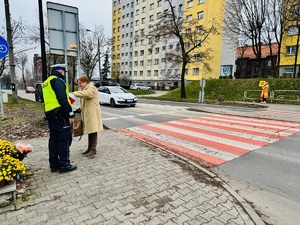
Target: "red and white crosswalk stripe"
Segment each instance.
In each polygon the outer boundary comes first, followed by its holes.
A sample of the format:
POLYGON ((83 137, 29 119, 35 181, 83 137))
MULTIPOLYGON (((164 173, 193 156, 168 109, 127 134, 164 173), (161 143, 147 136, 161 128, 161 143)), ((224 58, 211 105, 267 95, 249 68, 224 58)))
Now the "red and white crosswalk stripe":
POLYGON ((225 115, 213 115, 213 116, 179 120, 146 125, 125 129, 119 129, 119 131, 157 146, 177 153, 210 166, 216 166, 245 154, 249 152, 279 140, 300 131, 300 123, 276 120, 269 120, 237 116, 225 115))

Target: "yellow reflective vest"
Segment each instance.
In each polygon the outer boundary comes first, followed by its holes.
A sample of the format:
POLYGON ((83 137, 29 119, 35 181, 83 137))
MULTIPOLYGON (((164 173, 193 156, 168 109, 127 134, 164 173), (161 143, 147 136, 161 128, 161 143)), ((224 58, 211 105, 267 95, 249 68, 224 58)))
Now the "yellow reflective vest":
MULTIPOLYGON (((46 112, 53 110, 53 109, 61 107, 56 97, 56 94, 51 85, 51 80, 56 79, 60 79, 65 83, 62 79, 52 75, 53 76, 50 76, 44 81, 43 86, 43 90, 42 88, 43 93, 45 109, 45 113, 46 112)), ((66 84, 66 95, 68 96, 69 90, 68 92, 68 87, 66 84)), ((71 104, 70 99, 68 98, 68 101, 71 106, 71 104)))

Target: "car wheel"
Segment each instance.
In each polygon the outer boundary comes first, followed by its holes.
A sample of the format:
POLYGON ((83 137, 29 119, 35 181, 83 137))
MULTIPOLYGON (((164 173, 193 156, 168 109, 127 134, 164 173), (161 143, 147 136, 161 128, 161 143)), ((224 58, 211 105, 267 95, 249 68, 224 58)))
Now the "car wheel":
POLYGON ((151 91, 151 88, 149 88, 148 91, 151 91))
POLYGON ((139 91, 141 89, 139 88, 135 89, 139 91))
POLYGON ((116 105, 115 100, 112 98, 110 101, 110 105, 113 107, 117 106, 116 105))
POLYGON ((132 105, 129 106, 131 107, 135 107, 136 104, 132 104, 132 105))

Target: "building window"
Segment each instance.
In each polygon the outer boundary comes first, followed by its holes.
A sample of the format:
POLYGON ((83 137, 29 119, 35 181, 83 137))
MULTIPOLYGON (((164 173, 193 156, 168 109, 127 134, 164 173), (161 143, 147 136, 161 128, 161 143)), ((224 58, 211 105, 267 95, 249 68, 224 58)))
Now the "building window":
POLYGON ((284 73, 290 73, 288 74, 293 73, 294 73, 294 68, 290 67, 284 69, 284 73))
POLYGON ((297 35, 299 31, 297 27, 296 26, 292 26, 288 28, 288 35, 297 35))
POLYGON ((143 70, 142 72, 141 70, 139 75, 142 76, 143 76, 143 70))
POLYGON ((149 21, 153 21, 154 20, 154 16, 152 15, 149 16, 149 21))
POLYGON ((140 62, 140 66, 144 66, 144 61, 142 59, 140 62))
POLYGON ((147 60, 147 66, 151 66, 152 64, 152 60, 147 60))
POLYGON ((145 18, 142 18, 141 23, 144 24, 145 24, 145 18))
POLYGON ((155 50, 155 54, 158 54, 159 52, 159 47, 156 47, 155 50))
POLYGON ((151 70, 147 70, 147 76, 151 76, 151 70))
POLYGON ((155 59, 154 61, 154 65, 158 65, 159 63, 159 59, 155 59))
POLYGON ((291 5, 290 11, 291 15, 293 15, 298 16, 300 12, 300 4, 296 4, 292 6, 291 5))
POLYGON ((200 26, 196 26, 196 31, 197 33, 201 33, 203 30, 203 26, 201 24, 200 26))
POLYGON ((193 7, 193 1, 189 1, 188 4, 187 8, 189 8, 193 7))
POLYGON ((144 50, 141 50, 140 52, 140 56, 144 56, 144 50))
POLYGON ((186 18, 187 22, 193 21, 192 20, 192 15, 188 15, 186 18))
POLYGON ((197 61, 201 60, 200 59, 200 54, 195 54, 194 56, 194 60, 197 61))
POLYGON ((187 28, 186 30, 186 34, 190 34, 192 30, 191 28, 187 28))
POLYGON ((154 76, 158 76, 158 70, 154 70, 154 76))
POLYGON ((161 17, 161 12, 158 12, 157 15, 157 19, 160 19, 161 17))
POLYGON ((204 12, 202 11, 200 12, 198 12, 198 19, 203 19, 204 15, 204 12))
POLYGON ((158 0, 157 2, 157 6, 160 7, 162 4, 162 0, 158 0))
POLYGON ((154 3, 151 3, 150 6, 150 10, 153 10, 154 8, 154 3))
POLYGON ((142 7, 142 13, 145 13, 146 11, 146 7, 142 7))
POLYGON ((199 68, 193 68, 193 75, 198 75, 199 73, 199 68))
POLYGON ((152 53, 152 49, 148 49, 148 55, 151 55, 152 53))
POLYGON ((198 4, 204 4, 204 0, 199 0, 198 4))
POLYGON ((296 54, 296 50, 297 46, 287 46, 286 49, 286 55, 295 55, 296 54))

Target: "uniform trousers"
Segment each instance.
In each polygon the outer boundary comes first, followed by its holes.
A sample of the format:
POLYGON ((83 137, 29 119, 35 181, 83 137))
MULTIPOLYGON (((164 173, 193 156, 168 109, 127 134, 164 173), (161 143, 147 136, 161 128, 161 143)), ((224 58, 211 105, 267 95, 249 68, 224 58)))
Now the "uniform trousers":
POLYGON ((69 160, 70 152, 70 148, 69 148, 72 142, 72 138, 71 127, 69 120, 69 118, 62 118, 54 117, 50 119, 48 119, 48 124, 50 132, 49 145, 48 143, 49 151, 49 158, 50 168, 53 169, 58 169, 62 167, 68 166, 70 163, 70 158, 69 160))

